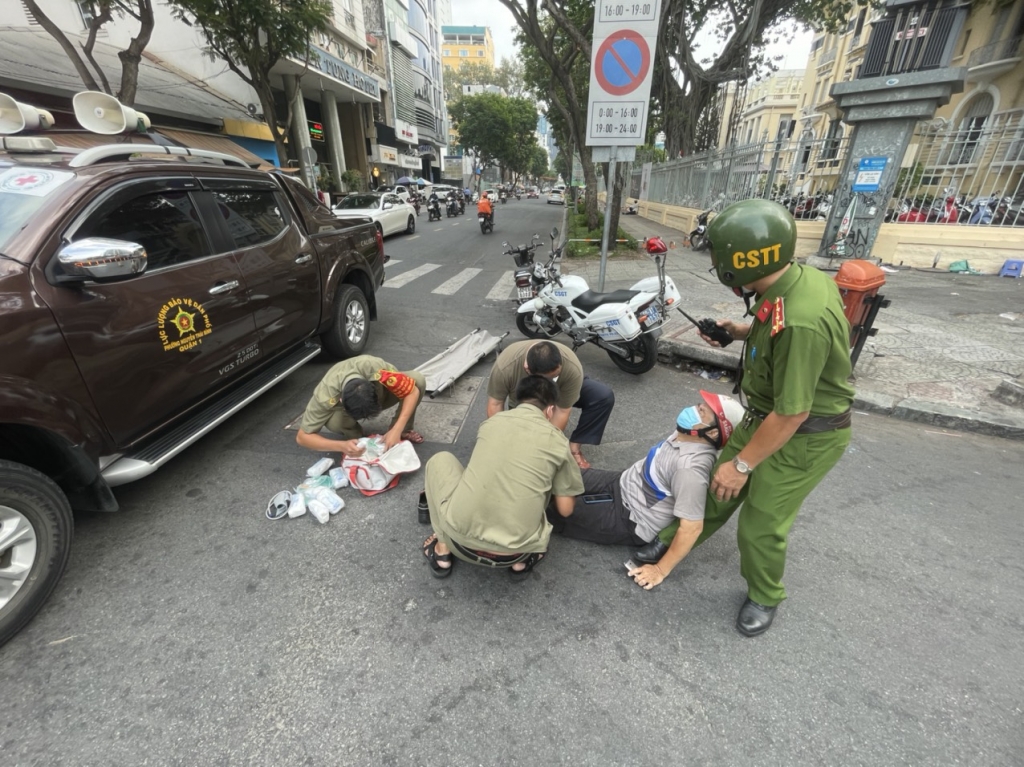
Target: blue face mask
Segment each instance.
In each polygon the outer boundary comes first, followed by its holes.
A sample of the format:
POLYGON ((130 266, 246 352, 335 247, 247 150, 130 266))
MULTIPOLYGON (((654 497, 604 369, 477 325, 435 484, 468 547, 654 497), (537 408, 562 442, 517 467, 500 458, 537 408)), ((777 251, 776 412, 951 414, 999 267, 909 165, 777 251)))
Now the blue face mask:
POLYGON ((677 419, 677 426, 680 430, 687 431, 691 431, 697 427, 703 425, 697 406, 690 406, 681 411, 677 419))

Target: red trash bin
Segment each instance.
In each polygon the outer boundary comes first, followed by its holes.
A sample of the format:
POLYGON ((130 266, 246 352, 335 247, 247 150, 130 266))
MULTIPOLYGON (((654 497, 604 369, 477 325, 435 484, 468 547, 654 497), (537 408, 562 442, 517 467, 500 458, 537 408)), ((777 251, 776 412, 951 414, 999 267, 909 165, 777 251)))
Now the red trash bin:
POLYGON ((851 362, 855 366, 860 353, 867 338, 878 333, 873 325, 877 312, 891 303, 877 293, 885 283, 885 273, 877 266, 869 261, 856 259, 848 261, 841 266, 835 278, 843 301, 845 315, 851 326, 850 344, 851 348, 851 362))

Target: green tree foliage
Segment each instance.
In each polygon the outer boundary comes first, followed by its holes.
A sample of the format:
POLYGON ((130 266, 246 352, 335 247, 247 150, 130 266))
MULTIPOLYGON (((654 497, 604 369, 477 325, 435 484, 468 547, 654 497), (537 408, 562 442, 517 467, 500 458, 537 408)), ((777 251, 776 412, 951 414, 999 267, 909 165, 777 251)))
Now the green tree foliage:
POLYGON ((548 156, 547 151, 543 148, 539 146, 533 146, 533 157, 530 164, 529 173, 534 179, 538 179, 548 174, 549 169, 548 156))
POLYGON ((449 114, 459 135, 461 145, 475 154, 479 164, 485 166, 500 165, 516 177, 528 172, 537 146, 534 132, 537 120, 536 108, 531 100, 519 98, 509 98, 493 93, 483 93, 478 95, 464 96, 449 105, 449 114))
POLYGON ((446 103, 451 103, 461 97, 463 85, 491 85, 499 87, 504 90, 506 97, 519 98, 529 95, 524 81, 523 64, 517 59, 503 58, 498 67, 492 67, 487 63, 468 61, 455 68, 445 64, 444 71, 444 86, 446 103))
POLYGON ((231 70, 256 91, 267 123, 271 129, 281 166, 287 165, 287 152, 284 137, 292 121, 291 93, 286 120, 280 122, 270 80, 270 71, 283 58, 294 58, 308 62, 315 54, 311 49, 312 33, 325 31, 332 17, 332 4, 326 0, 278 0, 272 3, 265 0, 169 0, 177 17, 200 30, 206 42, 208 52, 224 61, 231 70))
POLYGON ((663 0, 652 88, 652 113, 658 117, 654 122, 666 133, 666 149, 670 158, 708 148, 717 138, 717 119, 721 116, 716 101, 720 86, 728 82, 745 81, 756 74, 772 69, 775 64, 764 55, 765 46, 791 36, 797 24, 833 31, 846 19, 855 4, 855 0, 731 0, 723 4, 717 0, 663 0), (703 56, 697 50, 697 40, 713 40, 717 55, 703 56), (701 130, 713 124, 714 130, 701 130))

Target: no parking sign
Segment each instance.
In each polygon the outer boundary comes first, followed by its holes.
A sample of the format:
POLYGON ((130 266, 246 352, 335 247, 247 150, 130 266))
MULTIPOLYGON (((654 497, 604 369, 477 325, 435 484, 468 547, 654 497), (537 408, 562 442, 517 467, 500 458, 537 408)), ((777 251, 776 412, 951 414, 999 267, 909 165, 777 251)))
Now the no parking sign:
POLYGON ((636 146, 644 143, 652 75, 652 67, 660 15, 660 1, 618 3, 599 0, 596 7, 588 109, 587 146, 636 146))

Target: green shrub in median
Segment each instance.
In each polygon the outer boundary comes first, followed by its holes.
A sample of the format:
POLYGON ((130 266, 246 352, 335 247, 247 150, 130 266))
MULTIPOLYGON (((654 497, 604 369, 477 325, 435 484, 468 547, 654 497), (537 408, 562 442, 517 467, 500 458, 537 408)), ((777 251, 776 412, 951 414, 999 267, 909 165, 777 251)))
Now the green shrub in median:
MULTIPOLYGON (((594 242, 569 242, 566 248, 566 252, 569 257, 588 257, 600 254, 600 241, 603 235, 604 215, 599 212, 598 217, 598 223, 596 229, 587 229, 587 217, 585 213, 570 214, 568 218, 568 233, 567 238, 571 240, 594 240, 594 242)), ((609 253, 616 251, 623 252, 634 252, 638 247, 638 241, 620 227, 615 239, 626 239, 625 243, 610 243, 609 253)))

